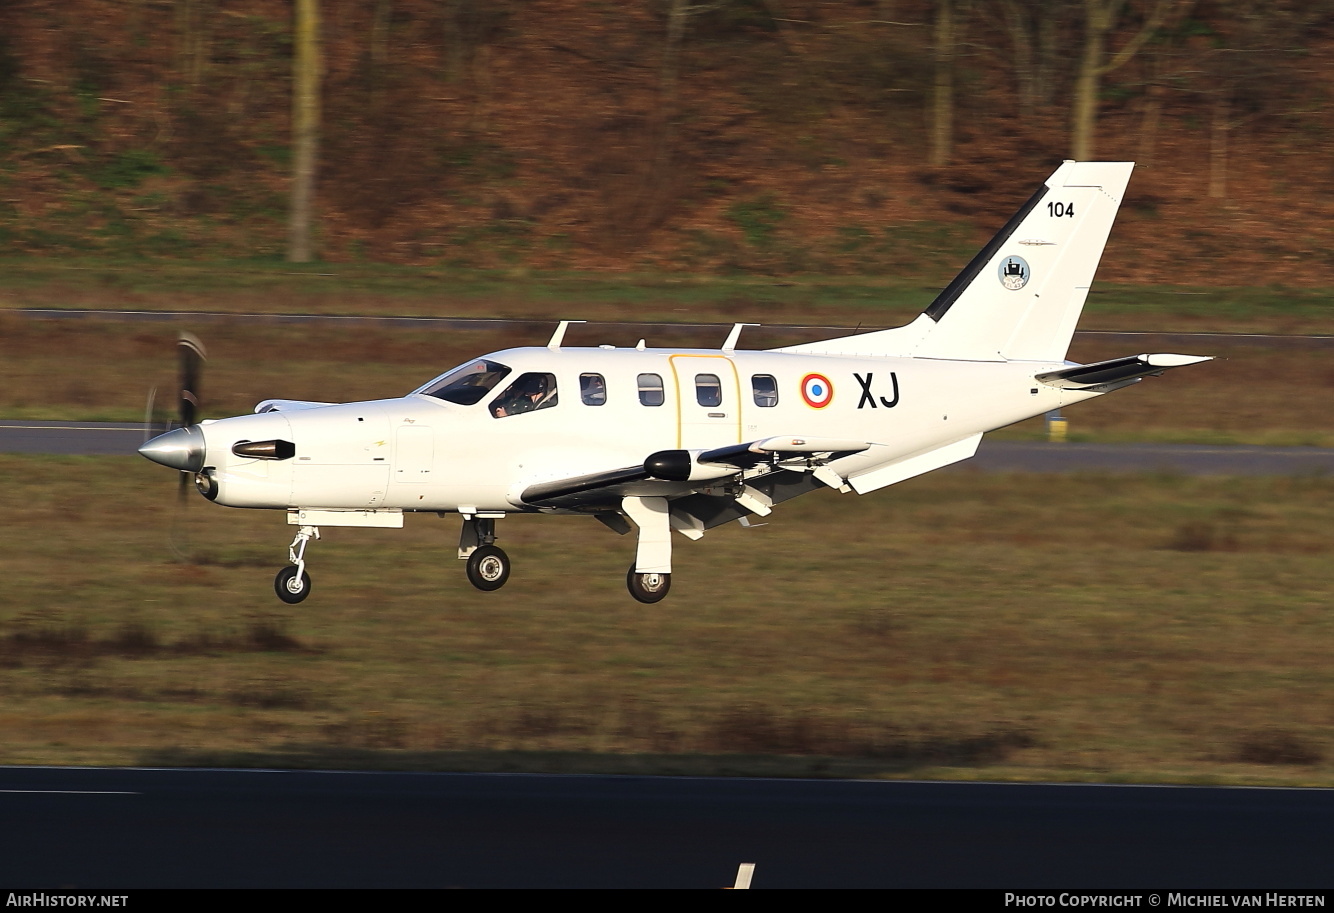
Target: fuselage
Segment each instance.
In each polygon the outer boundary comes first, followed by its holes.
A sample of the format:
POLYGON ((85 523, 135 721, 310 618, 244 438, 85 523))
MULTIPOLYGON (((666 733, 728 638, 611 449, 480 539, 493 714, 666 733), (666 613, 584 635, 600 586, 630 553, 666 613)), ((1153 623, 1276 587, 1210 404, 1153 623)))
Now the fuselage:
MULTIPOLYGON (((1061 366, 1050 362, 982 362, 905 358, 856 358, 754 351, 530 347, 500 351, 475 360, 501 376, 472 403, 431 395, 432 383, 401 398, 283 410, 203 422, 202 470, 217 504, 251 508, 400 509, 410 511, 525 511, 522 493, 535 483, 639 464, 657 450, 701 451, 782 434, 865 440, 873 446, 830 465, 844 478, 1036 415, 1092 395, 1036 383, 1033 374, 1061 366), (291 458, 253 458, 233 452, 240 441, 291 443, 291 458), (530 393, 524 407, 502 405, 535 384, 546 389, 530 393)), ((467 371, 472 362, 440 378, 467 371)))

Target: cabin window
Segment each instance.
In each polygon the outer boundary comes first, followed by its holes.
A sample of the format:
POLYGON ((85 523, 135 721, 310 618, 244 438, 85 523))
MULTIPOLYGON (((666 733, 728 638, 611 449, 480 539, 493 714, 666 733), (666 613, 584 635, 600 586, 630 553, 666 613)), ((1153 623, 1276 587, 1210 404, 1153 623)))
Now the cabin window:
POLYGON ((525 373, 504 390, 491 404, 490 411, 494 417, 507 417, 554 407, 558 401, 555 375, 548 373, 525 373))
POLYGON ((714 407, 721 405, 722 399, 721 383, 718 376, 713 374, 697 374, 695 379, 697 403, 701 406, 714 407))
POLYGON ((756 405, 762 407, 775 407, 778 403, 778 390, 775 377, 771 375, 752 375, 752 384, 753 398, 756 405))
POLYGON ((510 368, 492 361, 482 359, 462 366, 438 378, 413 392, 430 396, 461 405, 474 405, 487 395, 505 377, 512 372, 510 368))
POLYGON ((592 406, 600 406, 606 403, 606 387, 603 375, 595 373, 582 373, 580 377, 581 400, 584 404, 592 406))
POLYGON ((665 401, 663 382, 661 376, 657 374, 646 373, 638 375, 638 381, 639 401, 646 406, 661 406, 665 401))

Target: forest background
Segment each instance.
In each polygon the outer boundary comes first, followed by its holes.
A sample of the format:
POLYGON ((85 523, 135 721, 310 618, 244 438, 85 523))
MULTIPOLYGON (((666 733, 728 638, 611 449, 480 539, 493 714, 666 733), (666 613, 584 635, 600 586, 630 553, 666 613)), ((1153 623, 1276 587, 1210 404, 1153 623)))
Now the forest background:
POLYGON ((1333 262, 1334 3, 1287 0, 661 0, 299 0, 5 0, 0 3, 0 250, 22 255, 277 261, 288 255, 298 11, 315 9, 317 123, 310 256, 321 260, 508 269, 949 275, 1062 158, 1129 159, 1140 163, 1099 277, 1112 282, 1328 286, 1333 262))

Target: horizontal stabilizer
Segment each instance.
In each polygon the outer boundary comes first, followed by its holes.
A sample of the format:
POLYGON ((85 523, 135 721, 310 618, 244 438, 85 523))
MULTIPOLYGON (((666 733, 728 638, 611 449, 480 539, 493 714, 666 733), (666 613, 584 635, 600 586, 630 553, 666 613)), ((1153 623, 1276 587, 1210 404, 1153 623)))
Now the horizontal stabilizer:
POLYGON ((1194 356, 1174 354, 1142 354, 1082 365, 1077 365, 1037 374, 1034 379, 1050 386, 1068 389, 1087 389, 1122 383, 1147 376, 1161 375, 1165 370, 1212 360, 1210 356, 1194 356))

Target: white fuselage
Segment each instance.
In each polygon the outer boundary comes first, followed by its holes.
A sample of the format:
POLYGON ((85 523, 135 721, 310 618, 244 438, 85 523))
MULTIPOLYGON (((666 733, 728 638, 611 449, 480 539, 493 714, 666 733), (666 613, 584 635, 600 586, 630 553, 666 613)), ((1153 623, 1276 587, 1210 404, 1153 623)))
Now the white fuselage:
POLYGON ((291 409, 206 422, 201 427, 206 443, 204 466, 217 485, 216 501, 227 506, 257 508, 391 509, 460 512, 533 510, 520 496, 532 484, 643 463, 648 454, 664 450, 699 451, 785 434, 868 441, 871 448, 830 464, 841 477, 854 479, 880 467, 1096 395, 1035 382, 1034 373, 1061 367, 1062 362, 986 362, 915 358, 826 356, 765 351, 683 350, 533 347, 509 349, 485 357, 512 370, 505 379, 474 405, 460 405, 417 392, 395 399, 291 409), (495 415, 492 408, 509 383, 531 372, 555 377, 557 404, 522 414, 495 415), (277 439, 295 444, 295 457, 275 460, 240 457, 231 451, 238 442, 277 439), (641 374, 661 378, 660 406, 641 402, 641 374), (598 375, 606 390, 601 404, 587 403, 580 375, 598 375))

